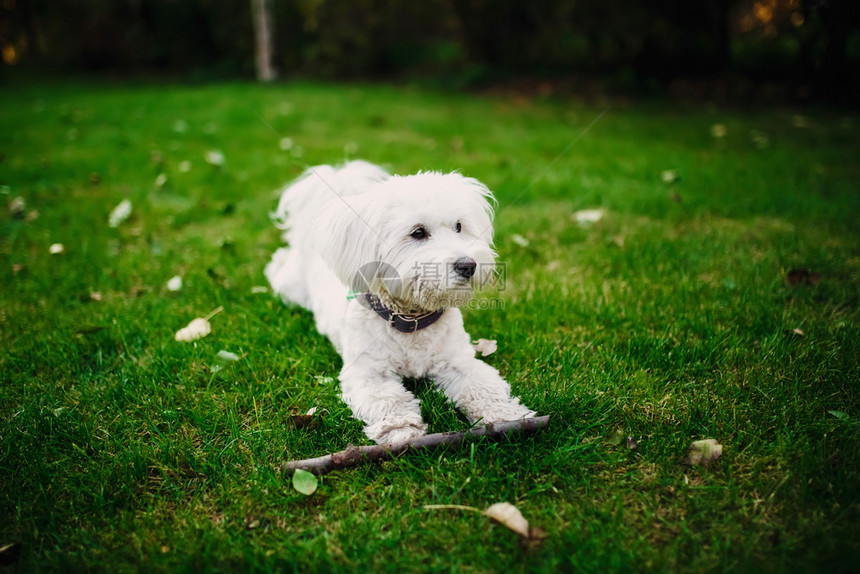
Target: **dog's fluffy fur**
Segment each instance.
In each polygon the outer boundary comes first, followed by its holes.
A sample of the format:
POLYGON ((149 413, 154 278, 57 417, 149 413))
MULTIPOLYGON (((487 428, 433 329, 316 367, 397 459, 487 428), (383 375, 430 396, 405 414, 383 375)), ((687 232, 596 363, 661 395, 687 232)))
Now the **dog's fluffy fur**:
POLYGON ((365 422, 365 435, 380 444, 409 440, 426 433, 417 398, 402 385, 401 377, 428 378, 473 422, 486 423, 524 418, 535 414, 510 395, 510 387, 495 368, 477 359, 458 307, 470 301, 473 287, 491 278, 495 256, 492 246, 492 194, 481 182, 458 174, 429 172, 404 177, 393 176, 368 162, 354 161, 340 167, 320 166, 310 169, 283 191, 275 216, 289 245, 276 251, 264 272, 275 291, 284 299, 313 311, 318 330, 332 341, 344 360, 339 377, 343 398, 355 416, 365 422), (416 315, 444 308, 441 317, 432 325, 412 333, 398 332, 368 306, 363 296, 349 297, 351 288, 369 291, 394 312, 416 315), (474 276, 458 268, 457 262, 474 261, 474 276), (366 273, 382 265, 389 274, 366 273))

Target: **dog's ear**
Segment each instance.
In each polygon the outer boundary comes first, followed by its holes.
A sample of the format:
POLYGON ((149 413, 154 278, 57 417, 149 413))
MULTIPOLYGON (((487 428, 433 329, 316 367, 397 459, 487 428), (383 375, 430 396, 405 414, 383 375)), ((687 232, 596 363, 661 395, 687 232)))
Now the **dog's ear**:
POLYGON ((318 213, 313 230, 313 241, 318 252, 333 272, 345 285, 352 288, 357 275, 364 265, 378 261, 380 257, 380 237, 374 226, 375 214, 364 196, 338 197, 326 202, 318 213))
POLYGON ((472 220, 471 231, 475 236, 490 247, 493 241, 493 226, 494 210, 497 202, 491 191, 482 183, 476 179, 468 177, 463 177, 462 184, 468 195, 468 207, 467 216, 472 220))

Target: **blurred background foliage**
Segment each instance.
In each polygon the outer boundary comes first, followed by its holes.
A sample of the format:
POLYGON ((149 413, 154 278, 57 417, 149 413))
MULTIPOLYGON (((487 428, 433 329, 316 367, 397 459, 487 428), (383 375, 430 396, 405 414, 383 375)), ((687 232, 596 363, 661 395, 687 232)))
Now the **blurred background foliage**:
MULTIPOLYGON (((595 85, 605 90, 648 92, 671 90, 706 91, 708 96, 753 97, 772 92, 796 100, 818 96, 855 97, 860 91, 860 6, 856 0, 533 0, 269 0, 274 32, 274 63, 282 77, 402 79, 453 88, 469 88, 501 83, 539 80, 549 87, 595 85)), ((5 70, 11 66, 134 74, 184 74, 201 80, 254 75, 254 35, 250 0, 0 0, 0 40, 5 70)))

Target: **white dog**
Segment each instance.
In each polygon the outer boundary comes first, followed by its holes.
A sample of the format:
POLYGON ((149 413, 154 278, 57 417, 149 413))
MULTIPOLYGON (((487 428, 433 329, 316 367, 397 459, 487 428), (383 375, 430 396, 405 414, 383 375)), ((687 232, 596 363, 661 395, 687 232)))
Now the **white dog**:
POLYGON ((401 377, 428 378, 475 424, 514 420, 535 415, 510 394, 510 387, 495 368, 477 359, 459 309, 471 299, 473 287, 490 280, 494 267, 491 192, 477 180, 457 174, 425 173, 404 177, 392 176, 368 162, 352 161, 341 167, 321 166, 310 169, 283 191, 275 216, 289 246, 277 250, 264 271, 274 290, 284 299, 313 311, 318 330, 332 341, 344 361, 339 377, 343 398, 355 416, 365 422, 365 435, 380 444, 404 441, 426 434, 418 399, 402 385, 401 377))

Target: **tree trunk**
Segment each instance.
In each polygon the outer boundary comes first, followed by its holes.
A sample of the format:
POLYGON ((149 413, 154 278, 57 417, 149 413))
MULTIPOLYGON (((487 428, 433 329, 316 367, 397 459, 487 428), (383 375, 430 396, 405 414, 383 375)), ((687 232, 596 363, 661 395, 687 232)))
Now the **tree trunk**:
POLYGON ((258 81, 269 82, 275 79, 277 75, 272 61, 273 47, 273 41, 271 15, 269 0, 251 0, 256 48, 256 68, 258 81))

